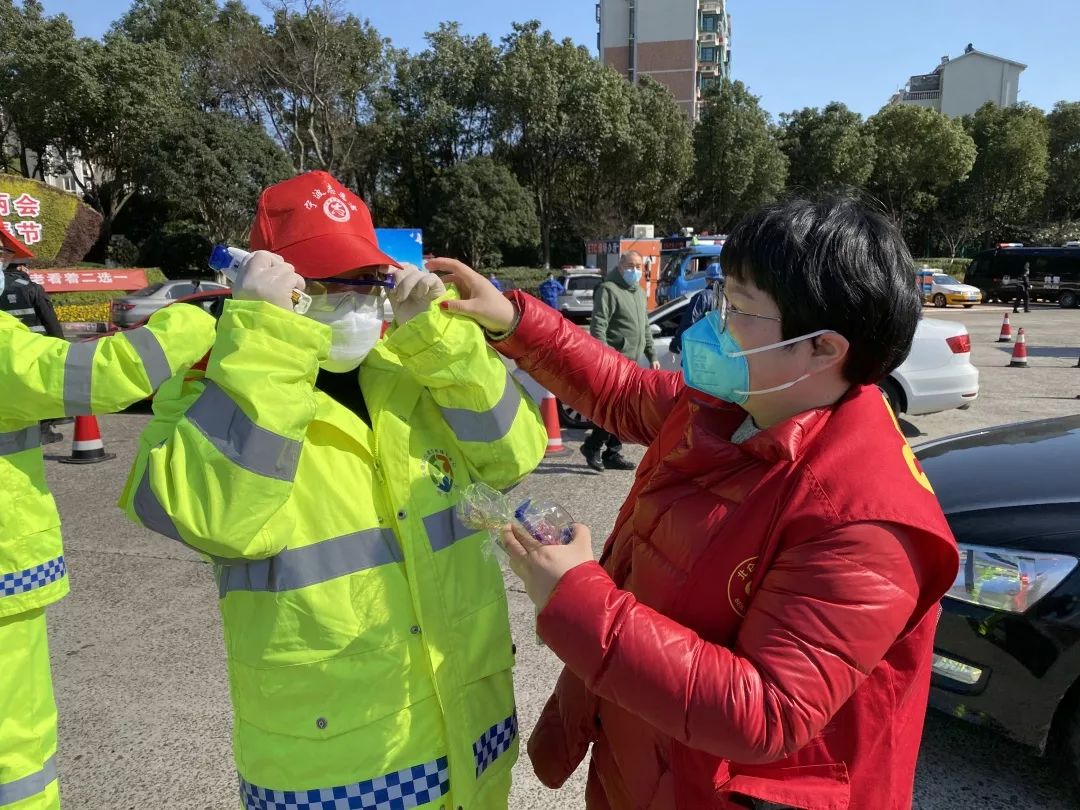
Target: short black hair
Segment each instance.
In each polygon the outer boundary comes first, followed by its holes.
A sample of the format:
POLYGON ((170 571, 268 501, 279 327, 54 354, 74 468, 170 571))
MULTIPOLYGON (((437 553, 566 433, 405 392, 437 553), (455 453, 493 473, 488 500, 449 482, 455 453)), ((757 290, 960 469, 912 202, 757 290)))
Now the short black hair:
POLYGON ((778 303, 784 340, 824 329, 832 330, 847 338, 851 346, 842 373, 853 384, 875 384, 896 369, 909 354, 922 307, 913 260, 898 228, 886 217, 851 196, 837 196, 819 200, 791 199, 762 207, 747 216, 735 228, 722 248, 721 261, 724 276, 755 284, 778 303))

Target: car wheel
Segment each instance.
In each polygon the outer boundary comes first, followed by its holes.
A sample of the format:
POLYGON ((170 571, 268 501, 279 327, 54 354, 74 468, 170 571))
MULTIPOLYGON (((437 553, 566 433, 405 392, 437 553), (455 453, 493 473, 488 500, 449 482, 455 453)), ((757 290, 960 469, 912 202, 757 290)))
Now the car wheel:
POLYGON ((558 399, 558 408, 561 425, 565 428, 572 429, 586 430, 593 427, 592 423, 583 414, 567 405, 558 399))
POLYGON ((1078 304, 1078 297, 1076 293, 1070 291, 1066 291, 1061 294, 1058 300, 1059 307, 1064 308, 1075 308, 1078 304))
POLYGON ((944 308, 947 306, 947 302, 946 298, 943 294, 939 293, 933 296, 932 300, 935 307, 940 308, 944 308))
POLYGON ((903 391, 895 380, 888 378, 878 383, 878 387, 882 392, 887 400, 894 414, 899 416, 904 407, 903 396, 903 391))

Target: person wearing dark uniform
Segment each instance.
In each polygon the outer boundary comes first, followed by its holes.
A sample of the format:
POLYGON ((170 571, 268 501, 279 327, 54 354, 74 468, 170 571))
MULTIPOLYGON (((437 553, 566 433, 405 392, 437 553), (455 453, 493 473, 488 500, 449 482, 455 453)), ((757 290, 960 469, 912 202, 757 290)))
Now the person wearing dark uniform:
POLYGON ((1022 301, 1026 313, 1030 313, 1030 264, 1025 262, 1023 272, 1017 283, 1016 290, 1017 294, 1014 300, 1014 313, 1018 313, 1019 309, 1019 305, 1022 301))
MULTIPOLYGON (((33 332, 64 339, 64 333, 48 295, 42 286, 32 281, 23 268, 13 263, 3 266, 4 279, 3 293, 0 297, 0 311, 4 311, 18 319, 33 332)), ((59 422, 68 420, 43 420, 41 424, 41 443, 46 444, 61 441, 64 436, 53 427, 59 422)), ((17 261, 25 261, 33 255, 18 242, 16 247, 10 248, 17 261)))

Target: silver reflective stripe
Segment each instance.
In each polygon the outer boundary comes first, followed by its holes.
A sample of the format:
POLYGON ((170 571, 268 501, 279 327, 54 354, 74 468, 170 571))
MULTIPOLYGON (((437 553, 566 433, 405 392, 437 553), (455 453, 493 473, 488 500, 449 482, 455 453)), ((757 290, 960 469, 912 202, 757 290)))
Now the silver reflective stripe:
POLYGON ((10 314, 14 316, 27 315, 34 315, 36 311, 32 308, 22 308, 18 309, 5 310, 10 314))
POLYGON ((42 769, 35 773, 7 783, 0 783, 0 807, 12 804, 40 793, 52 782, 57 778, 55 764, 55 755, 52 755, 45 763, 42 769))
POLYGON ((0 456, 10 455, 40 446, 40 425, 35 425, 21 430, 10 432, 0 432, 0 456))
POLYGON ((92 369, 97 347, 96 341, 85 343, 73 343, 69 347, 65 363, 64 380, 64 402, 65 414, 70 416, 91 414, 92 378, 92 369))
POLYGON ((403 555, 394 533, 390 529, 375 528, 323 541, 307 547, 286 550, 268 559, 237 564, 219 566, 218 573, 219 594, 222 598, 232 591, 276 592, 289 591, 329 581, 353 573, 403 561, 403 555))
POLYGON ((138 355, 149 380, 151 388, 155 390, 173 375, 166 355, 157 338, 151 330, 145 327, 123 333, 125 338, 130 342, 138 355))
POLYGON ((151 487, 149 466, 147 466, 138 484, 133 501, 133 508, 135 513, 145 527, 168 538, 184 543, 183 539, 174 523, 165 511, 151 487))
POLYGON ((224 455, 234 463, 256 474, 291 482, 295 475, 302 443, 276 434, 256 425, 228 395, 212 381, 207 381, 204 391, 186 414, 189 421, 224 455))
POLYGON ((507 373, 502 398, 489 410, 480 412, 469 410, 443 407, 441 410, 444 418, 459 440, 471 442, 489 442, 498 440, 506 436, 512 426, 520 405, 520 393, 511 375, 507 373))
POLYGON ((28 327, 32 332, 44 334, 46 330, 44 326, 39 325, 37 326, 28 327))
POLYGON ((424 517, 423 522, 432 550, 437 552, 449 547, 459 540, 476 534, 477 530, 469 528, 462 523, 458 517, 454 506, 424 517))

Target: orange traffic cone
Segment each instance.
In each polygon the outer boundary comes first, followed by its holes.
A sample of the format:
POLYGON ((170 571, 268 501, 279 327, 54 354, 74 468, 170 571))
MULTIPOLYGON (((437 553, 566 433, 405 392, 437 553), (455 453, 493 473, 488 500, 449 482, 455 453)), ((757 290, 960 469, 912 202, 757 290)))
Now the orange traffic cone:
POLYGON ((568 455, 572 452, 563 444, 560 425, 557 401, 554 395, 549 391, 545 390, 540 406, 540 411, 546 427, 548 436, 548 444, 545 456, 550 457, 558 457, 568 455))
POLYGON ((81 464, 87 464, 110 460, 116 458, 115 454, 106 453, 104 447, 96 417, 92 416, 77 416, 75 420, 74 436, 72 447, 72 453, 70 457, 57 459, 62 463, 81 464))
POLYGON ((999 337, 997 342, 1002 343, 1012 342, 1012 336, 1011 327, 1009 319, 1009 315, 1006 311, 1003 321, 999 337))
POLYGON ((1018 330, 1018 334, 1009 367, 1019 367, 1028 368, 1028 358, 1025 334, 1022 327, 1018 330))

